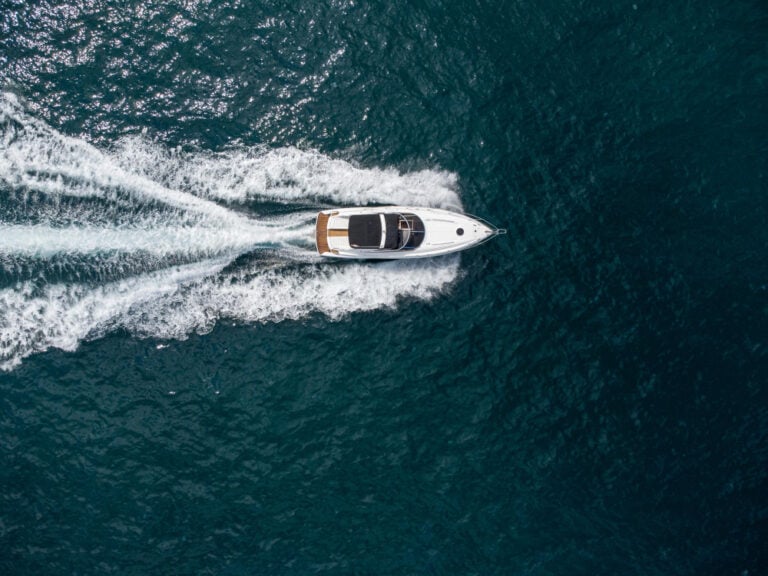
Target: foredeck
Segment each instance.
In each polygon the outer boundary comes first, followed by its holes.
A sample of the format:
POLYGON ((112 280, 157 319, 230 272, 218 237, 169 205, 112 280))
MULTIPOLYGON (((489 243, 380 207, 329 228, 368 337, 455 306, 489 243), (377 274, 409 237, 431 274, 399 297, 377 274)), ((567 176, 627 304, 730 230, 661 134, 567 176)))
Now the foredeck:
POLYGON ((318 253, 322 255, 331 251, 328 244, 327 226, 330 215, 321 212, 318 215, 316 223, 316 245, 318 253))

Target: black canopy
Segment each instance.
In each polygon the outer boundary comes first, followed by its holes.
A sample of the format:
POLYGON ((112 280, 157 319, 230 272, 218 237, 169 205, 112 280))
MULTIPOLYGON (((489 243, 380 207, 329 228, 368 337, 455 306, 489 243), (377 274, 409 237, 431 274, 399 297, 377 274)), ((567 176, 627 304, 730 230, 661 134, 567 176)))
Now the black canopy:
MULTIPOLYGON (((350 245, 354 248, 379 248, 381 243, 381 221, 380 214, 351 215, 349 221, 349 239, 350 245)), ((386 226, 386 235, 384 249, 393 250, 398 248, 398 220, 399 218, 397 214, 384 214, 386 226)))

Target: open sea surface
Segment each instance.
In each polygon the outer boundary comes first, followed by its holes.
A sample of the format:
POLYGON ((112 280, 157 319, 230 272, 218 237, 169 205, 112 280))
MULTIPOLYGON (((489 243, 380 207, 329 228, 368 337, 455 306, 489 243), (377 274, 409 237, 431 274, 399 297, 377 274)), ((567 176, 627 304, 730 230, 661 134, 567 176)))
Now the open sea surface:
POLYGON ((646 1, 642 0, 389 1, 111 0, 0 0, 0 575, 120 574, 233 575, 679 575, 756 576, 768 574, 768 4, 763 0, 646 1), (433 206, 479 214, 510 233, 465 253, 432 260, 378 263, 323 261, 314 252, 313 221, 320 208, 388 203, 433 206))

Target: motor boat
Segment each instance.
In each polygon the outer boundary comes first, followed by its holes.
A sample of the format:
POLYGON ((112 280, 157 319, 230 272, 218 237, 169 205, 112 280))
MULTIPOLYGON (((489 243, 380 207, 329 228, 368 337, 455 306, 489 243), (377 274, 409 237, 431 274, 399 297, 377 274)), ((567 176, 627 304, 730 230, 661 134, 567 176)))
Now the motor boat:
POLYGON ((496 227, 479 217, 435 208, 391 206, 377 207, 360 207, 325 210, 318 214, 316 222, 316 246, 319 254, 326 257, 348 259, 398 259, 421 258, 442 255, 463 250, 480 244, 507 231, 496 227))

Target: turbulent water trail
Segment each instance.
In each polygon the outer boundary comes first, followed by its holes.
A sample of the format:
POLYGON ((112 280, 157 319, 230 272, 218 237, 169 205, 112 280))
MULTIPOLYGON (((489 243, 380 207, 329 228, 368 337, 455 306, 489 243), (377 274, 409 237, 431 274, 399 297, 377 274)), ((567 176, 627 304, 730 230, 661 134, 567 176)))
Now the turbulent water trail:
POLYGON ((132 137, 122 139, 116 146, 117 161, 124 166, 132 166, 137 173, 175 189, 189 190, 199 197, 240 203, 251 200, 268 200, 283 203, 302 203, 310 201, 352 205, 371 203, 385 203, 461 209, 461 202, 456 191, 456 175, 444 171, 426 170, 404 174, 392 169, 362 169, 342 160, 328 157, 317 152, 291 148, 269 149, 258 147, 238 148, 215 153, 205 152, 188 153, 178 149, 167 149, 143 138, 132 137))
POLYGON ((439 170, 400 174, 395 170, 366 169, 310 151, 240 147, 219 153, 170 149, 141 137, 126 138, 104 151, 81 139, 63 135, 29 113, 16 95, 0 94, 0 369, 13 369, 28 355, 54 347, 74 351, 83 340, 96 338, 114 329, 125 329, 140 337, 181 338, 210 330, 221 317, 248 323, 293 319, 318 311, 334 319, 355 311, 395 306, 401 297, 430 298, 444 290, 458 275, 458 257, 418 263, 321 263, 314 250, 311 206, 399 203, 461 208, 454 175, 439 170), (263 201, 288 205, 287 213, 272 217, 258 214, 263 201), (304 208, 290 213, 290 205, 304 208))
POLYGON ((167 227, 150 229, 142 228, 135 229, 123 228, 108 229, 83 227, 60 228, 42 225, 13 225, 7 226, 0 224, 0 236, 2 240, 2 250, 13 254, 43 257, 49 257, 59 254, 93 254, 101 252, 123 252, 140 251, 160 256, 170 253, 186 253, 213 254, 225 247, 233 251, 242 252, 255 246, 273 243, 278 244, 311 236, 312 227, 303 227, 295 230, 254 225, 240 230, 234 230, 194 227, 167 227))

